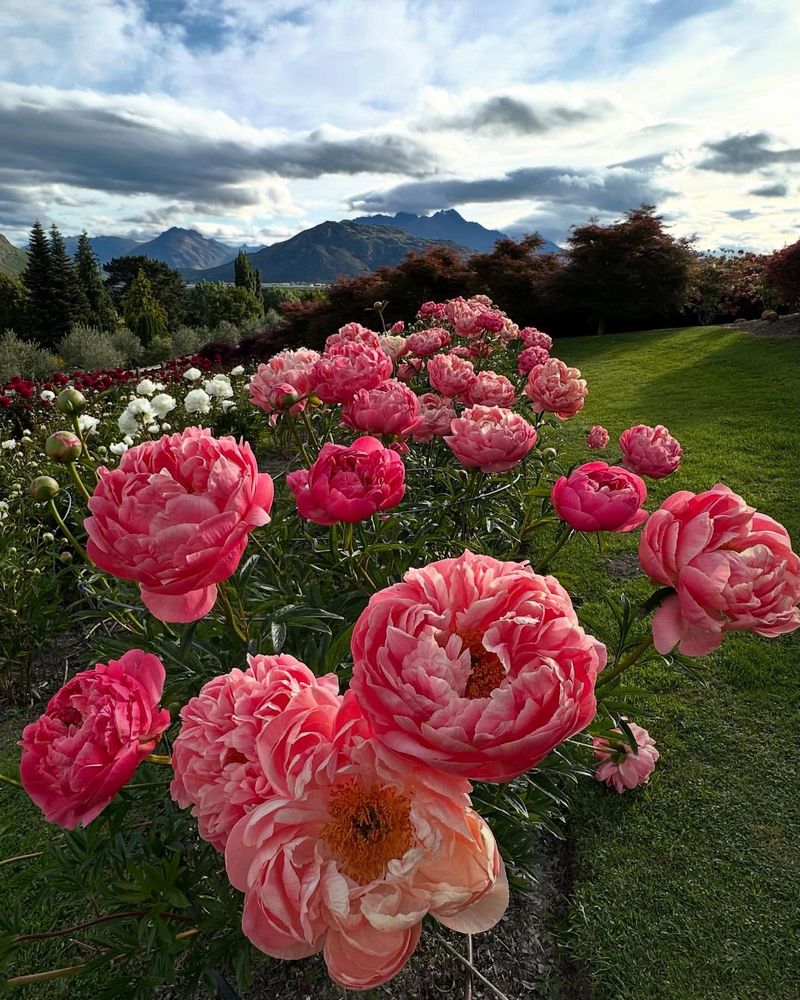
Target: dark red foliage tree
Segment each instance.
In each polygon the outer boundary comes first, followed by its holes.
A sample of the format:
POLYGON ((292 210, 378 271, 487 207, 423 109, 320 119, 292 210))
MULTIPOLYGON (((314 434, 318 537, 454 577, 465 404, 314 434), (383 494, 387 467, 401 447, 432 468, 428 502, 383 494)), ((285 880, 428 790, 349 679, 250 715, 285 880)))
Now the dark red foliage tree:
POLYGON ((765 272, 765 280, 768 286, 774 289, 782 305, 792 310, 800 307, 800 240, 772 254, 767 262, 765 272))

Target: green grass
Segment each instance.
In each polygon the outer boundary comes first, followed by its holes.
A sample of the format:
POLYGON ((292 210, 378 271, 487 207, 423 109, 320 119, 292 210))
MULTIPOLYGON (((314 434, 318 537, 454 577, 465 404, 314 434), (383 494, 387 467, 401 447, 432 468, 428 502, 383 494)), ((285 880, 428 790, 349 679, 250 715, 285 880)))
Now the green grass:
MULTIPOLYGON (((798 703, 799 634, 773 640, 736 634, 690 673, 651 662, 628 676, 649 694, 637 719, 655 738, 663 756, 648 786, 622 797, 595 783, 578 792, 570 819, 572 895, 565 920, 568 949, 586 995, 597 1000, 785 1000, 800 995, 796 934, 800 902, 800 814, 797 773, 800 714, 798 703)), ((723 480, 755 506, 785 524, 798 548, 800 525, 797 503, 800 351, 788 341, 724 330, 698 328, 560 341, 553 353, 581 369, 591 388, 586 410, 566 429, 568 457, 586 460, 581 434, 591 423, 603 423, 612 434, 609 462, 617 459, 616 436, 634 422, 665 423, 685 447, 683 468, 650 491, 650 508, 678 489, 701 490, 723 480)), ((641 595, 646 587, 610 581, 601 565, 579 548, 571 550, 559 566, 574 575, 576 592, 597 612, 596 595, 605 589, 641 595)), ((607 552, 632 551, 635 542, 622 536, 612 540, 607 552)))

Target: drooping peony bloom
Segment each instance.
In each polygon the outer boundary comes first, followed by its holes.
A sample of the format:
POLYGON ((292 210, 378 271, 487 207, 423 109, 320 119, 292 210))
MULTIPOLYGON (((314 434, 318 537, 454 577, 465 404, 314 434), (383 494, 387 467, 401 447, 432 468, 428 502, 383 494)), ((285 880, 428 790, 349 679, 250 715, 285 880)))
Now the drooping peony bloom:
POLYGON ((468 552, 456 559, 446 559, 406 573, 404 580, 375 594, 356 623, 352 638, 354 667, 351 688, 380 741, 393 750, 452 773, 480 780, 507 781, 536 765, 559 743, 585 728, 595 715, 595 680, 607 661, 605 647, 581 629, 568 594, 555 578, 538 576, 527 564, 501 561, 468 552))
POLYGON ((393 379, 389 379, 372 389, 363 389, 358 391, 344 407, 342 413, 342 421, 349 427, 374 434, 403 436, 409 434, 419 419, 419 403, 416 394, 403 383, 393 379))
MULTIPOLYGON (((308 778, 301 797, 294 794, 294 783, 275 774, 275 785, 284 784, 289 793, 260 805, 236 824, 226 846, 226 869, 233 885, 245 893, 242 927, 249 940, 263 952, 282 959, 299 959, 321 951, 332 978, 346 989, 364 990, 388 981, 402 968, 418 944, 423 917, 429 913, 450 929, 470 933, 487 930, 500 919, 508 903, 508 888, 502 861, 488 826, 470 806, 468 783, 415 762, 414 767, 375 746, 368 737, 354 700, 346 695, 329 744, 331 751, 307 767, 303 724, 281 733, 282 752, 269 754, 283 772, 303 772, 308 778)), ((261 739, 266 753, 281 718, 266 725, 261 739)))
POLYGON ((405 493, 405 468, 402 460, 396 452, 385 447, 374 437, 364 436, 355 440, 351 446, 325 443, 311 469, 289 473, 285 479, 295 495, 299 516, 327 526, 337 522, 356 522, 369 518, 374 513, 392 508, 399 503, 405 493))
POLYGON ((420 415, 419 420, 412 433, 413 440, 418 443, 426 443, 434 437, 441 437, 449 432, 452 420, 456 418, 456 414, 452 400, 434 393, 425 393, 419 399, 420 415))
POLYGON ((602 531, 627 532, 634 530, 647 520, 648 513, 642 508, 648 494, 643 479, 625 469, 598 460, 578 466, 567 476, 562 476, 552 487, 551 500, 556 512, 560 518, 576 530, 590 532, 602 531))
POLYGON ((159 706, 165 678, 164 666, 156 656, 137 649, 127 651, 118 661, 112 660, 76 675, 65 684, 50 701, 43 715, 24 729, 20 743, 22 750, 20 777, 25 790, 44 814, 45 819, 67 829, 74 829, 80 822, 85 826, 107 807, 117 793, 131 778, 139 763, 153 751, 161 735, 169 727, 169 712, 159 706))
POLYGON ((476 380, 476 376, 472 362, 452 353, 445 355, 437 355, 429 360, 427 370, 428 378, 431 385, 435 390, 445 396, 459 398, 467 397, 472 386, 476 380))
POLYGON ((648 782, 660 755, 648 731, 629 721, 628 726, 637 743, 637 750, 635 754, 620 728, 612 731, 620 734, 621 740, 613 740, 597 737, 592 741, 595 754, 601 761, 595 771, 595 779, 605 783, 620 793, 648 782))
POLYGON ((283 411, 289 408, 292 413, 300 412, 306 405, 306 398, 312 391, 311 371, 320 357, 319 353, 305 348, 294 350, 286 350, 275 355, 265 364, 260 364, 249 385, 250 402, 270 414, 283 411), (294 401, 290 401, 286 386, 292 387, 296 394, 294 401))
POLYGON ((519 462, 535 445, 537 438, 537 431, 523 416, 503 407, 475 405, 463 411, 461 415, 451 422, 451 433, 443 438, 458 459, 466 468, 478 468, 487 474, 507 471, 519 462))
POLYGON ((662 425, 651 427, 641 424, 626 429, 618 439, 623 455, 623 464, 636 473, 654 479, 664 478, 676 471, 680 464, 682 452, 679 442, 671 436, 667 428, 662 425))
POLYGON ((423 357, 431 356, 451 342, 450 332, 440 327, 431 327, 409 335, 406 339, 407 352, 423 357))
POLYGON ((549 357, 548 351, 539 346, 532 346, 524 349, 518 356, 518 370, 521 375, 527 375, 535 367, 546 362, 549 357))
MULTIPOLYGON (((183 808, 192 807, 192 813, 197 819, 200 836, 222 852, 233 827, 240 818, 275 793, 266 772, 269 761, 259 759, 259 738, 267 723, 280 715, 302 720, 308 728, 309 713, 313 713, 317 721, 328 719, 327 732, 331 730, 339 707, 338 680, 332 673, 318 679, 305 665, 289 654, 249 656, 247 670, 235 669, 208 682, 181 710, 181 730, 173 746, 172 761, 175 777, 170 787, 171 797, 183 808)), ((306 740, 304 746, 310 752, 313 748, 313 741, 306 740)))
POLYGON ((519 332, 519 336, 526 348, 536 347, 540 348, 549 353, 553 345, 553 341, 551 337, 545 333, 533 327, 524 327, 519 332))
POLYGON ((529 374, 524 392, 532 401, 534 412, 551 412, 563 421, 569 418, 581 410, 588 392, 585 379, 580 378, 580 370, 569 367, 559 359, 549 358, 546 362, 533 368, 529 374))
POLYGON ((360 343, 375 348, 380 347, 381 338, 377 333, 364 327, 360 323, 352 322, 340 328, 338 332, 329 336, 325 344, 325 353, 331 353, 339 346, 345 343, 360 343))
POLYGON ((677 591, 660 604, 653 619, 653 642, 659 653, 667 653, 677 644, 680 652, 689 656, 703 656, 721 646, 726 631, 751 631, 764 636, 774 636, 800 628, 800 560, 792 550, 790 537, 783 526, 749 506, 726 485, 720 484, 698 495, 684 490, 671 495, 650 518, 640 537, 639 563, 650 578, 677 591))
POLYGON ((606 448, 610 440, 610 436, 606 428, 601 425, 593 425, 587 433, 587 444, 589 448, 596 450, 601 450, 606 448))
POLYGON ((391 358, 377 345, 356 340, 346 340, 334 345, 316 362, 311 371, 311 379, 314 393, 323 401, 329 403, 344 403, 351 399, 359 389, 372 388, 391 377, 393 364, 391 358))
POLYGON ((249 444, 236 442, 232 437, 214 438, 207 428, 188 428, 181 433, 151 441, 125 451, 116 469, 99 468, 100 480, 88 504, 92 515, 83 522, 89 537, 87 551, 94 564, 115 576, 139 582, 143 602, 154 616, 167 622, 189 622, 203 617, 212 608, 217 596, 216 584, 234 574, 246 546, 249 531, 268 522, 274 493, 271 477, 259 471, 249 444))
POLYGON ((512 407, 516 401, 516 389, 509 379, 492 371, 483 371, 478 374, 468 390, 469 403, 487 406, 512 407))

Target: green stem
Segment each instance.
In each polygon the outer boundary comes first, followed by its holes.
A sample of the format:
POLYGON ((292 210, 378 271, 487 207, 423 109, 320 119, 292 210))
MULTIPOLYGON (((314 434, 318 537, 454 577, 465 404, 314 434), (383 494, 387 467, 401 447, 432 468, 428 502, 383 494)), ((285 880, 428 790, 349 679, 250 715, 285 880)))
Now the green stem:
POLYGON ((0 782, 3 782, 15 787, 22 788, 22 784, 19 781, 1 773, 0 774, 0 782))
POLYGON ((73 416, 72 419, 73 426, 76 434, 80 439, 82 447, 82 452, 87 458, 91 459, 92 457, 89 451, 88 446, 86 443, 86 439, 80 427, 79 421, 77 416, 73 416))
POLYGON ((648 635, 626 656, 618 661, 613 667, 602 673, 596 685, 596 690, 606 686, 613 681, 626 670, 637 662, 643 654, 647 652, 652 646, 652 636, 648 635))
POLYGON ((294 415, 287 411, 285 414, 285 419, 292 435, 298 447, 303 459, 307 466, 311 467, 312 461, 306 450, 304 443, 300 436, 295 422, 294 415))
POLYGON ((219 599, 229 626, 234 633, 242 642, 247 643, 248 639, 242 627, 237 620, 227 592, 227 586, 223 580, 217 585, 219 599))
POLYGON ((300 414, 312 444, 316 452, 318 453, 320 449, 319 441, 318 440, 312 424, 304 407, 300 412, 300 414))
POLYGON ((71 543, 78 553, 85 561, 89 562, 88 552, 80 545, 62 518, 52 498, 48 500, 51 511, 55 519, 65 536, 71 543))
POLYGON ((538 561, 534 567, 534 572, 539 573, 543 571, 549 565, 553 558, 560 550, 572 537, 575 533, 574 529, 570 528, 564 532, 562 527, 559 531, 554 545, 544 558, 538 561))
POLYGON ((82 480, 75 464, 76 463, 72 462, 68 464, 69 472, 76 486, 87 501, 92 497, 82 480))

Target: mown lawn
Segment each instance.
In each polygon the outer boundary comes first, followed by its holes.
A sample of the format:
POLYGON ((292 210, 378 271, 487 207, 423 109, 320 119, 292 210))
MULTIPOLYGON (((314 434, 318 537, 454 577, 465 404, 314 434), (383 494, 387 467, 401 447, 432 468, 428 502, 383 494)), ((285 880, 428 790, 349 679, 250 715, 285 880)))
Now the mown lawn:
MULTIPOLYGON (((638 720, 655 738, 663 755, 648 787, 620 796, 594 783, 577 794, 570 822, 573 893, 563 929, 572 963, 578 967, 579 994, 598 1000, 780 1000, 800 997, 797 933, 800 910, 800 713, 798 709, 800 634, 776 639, 734 635, 691 673, 651 663, 629 675, 633 683, 653 694, 643 702, 638 720)), ((702 490, 721 480, 788 528, 797 549, 800 544, 798 429, 800 425, 800 349, 789 341, 719 329, 700 328, 560 341, 553 353, 582 369, 592 391, 579 426, 567 425, 568 455, 586 460, 581 431, 596 421, 612 433, 611 460, 618 434, 633 422, 665 423, 685 447, 685 461, 677 474, 651 489, 650 498, 659 502, 676 489, 702 490)), ((640 594, 647 590, 613 580, 580 548, 570 550, 560 566, 574 575, 574 589, 586 599, 585 611, 602 614, 596 596, 606 588, 640 594)), ((635 547, 622 536, 608 546, 608 555, 635 547)))

